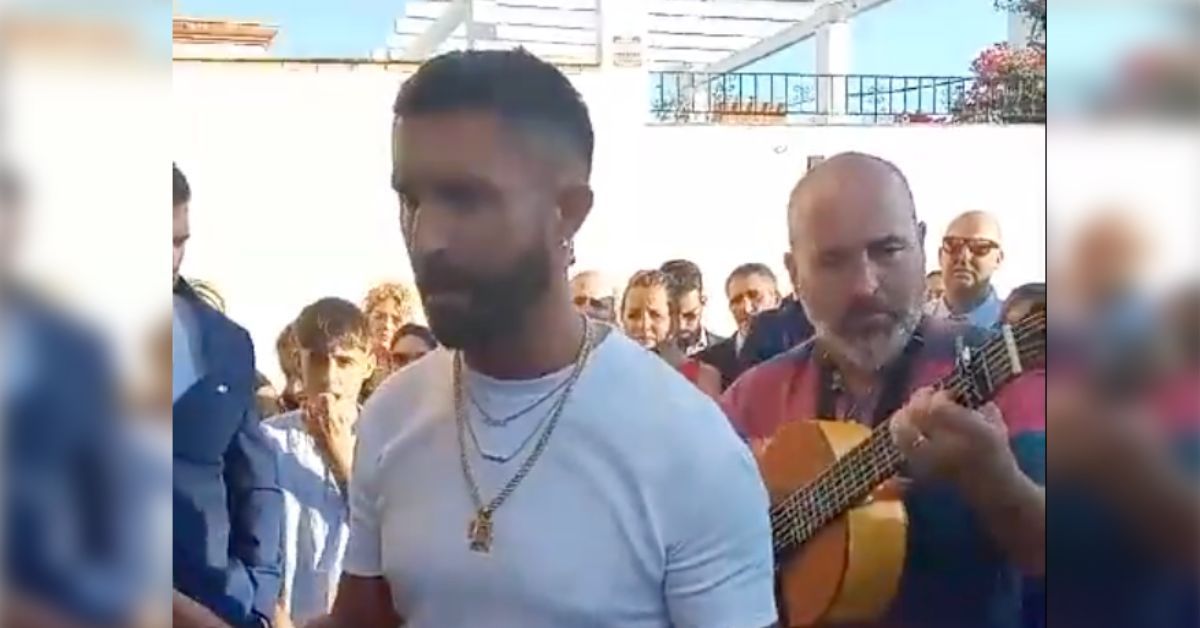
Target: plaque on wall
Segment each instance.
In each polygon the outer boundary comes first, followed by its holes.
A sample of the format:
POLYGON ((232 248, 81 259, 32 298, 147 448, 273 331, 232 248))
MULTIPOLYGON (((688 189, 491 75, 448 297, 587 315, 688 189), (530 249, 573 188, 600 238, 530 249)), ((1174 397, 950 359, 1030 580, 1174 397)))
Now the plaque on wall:
POLYGON ((811 170, 821 163, 825 158, 823 155, 810 155, 807 159, 807 170, 811 170))
POLYGON ((612 54, 612 62, 614 67, 625 68, 637 68, 642 66, 643 61, 642 38, 639 36, 614 36, 612 40, 613 51, 612 54))

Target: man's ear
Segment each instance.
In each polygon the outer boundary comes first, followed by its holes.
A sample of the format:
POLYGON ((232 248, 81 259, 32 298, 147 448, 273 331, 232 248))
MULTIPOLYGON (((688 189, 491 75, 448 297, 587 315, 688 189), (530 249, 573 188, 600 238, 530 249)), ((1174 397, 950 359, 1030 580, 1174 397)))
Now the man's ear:
POLYGON ((917 231, 918 241, 923 250, 925 245, 927 233, 927 224, 923 221, 919 221, 917 224, 917 231))
POLYGON ((561 190, 557 199, 560 217, 560 231, 559 236, 564 240, 572 240, 579 230, 590 212, 594 202, 594 194, 590 187, 585 184, 571 184, 561 190))
POLYGON ((786 251, 783 256, 783 263, 789 277, 794 294, 798 285, 798 275, 795 263, 794 257, 791 251, 786 251))

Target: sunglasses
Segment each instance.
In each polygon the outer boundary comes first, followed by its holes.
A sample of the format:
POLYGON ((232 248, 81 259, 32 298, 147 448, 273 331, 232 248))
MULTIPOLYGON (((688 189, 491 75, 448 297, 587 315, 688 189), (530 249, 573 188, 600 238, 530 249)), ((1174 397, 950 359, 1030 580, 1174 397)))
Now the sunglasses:
POLYGON ((597 299, 584 296, 579 296, 574 299, 574 304, 579 307, 587 307, 595 309, 610 309, 614 306, 615 300, 613 297, 605 297, 597 299))
POLYGON ((983 238, 971 238, 947 237, 942 240, 941 250, 949 254, 954 255, 959 254, 964 248, 970 251, 973 256, 984 256, 991 252, 1000 248, 999 243, 983 238))

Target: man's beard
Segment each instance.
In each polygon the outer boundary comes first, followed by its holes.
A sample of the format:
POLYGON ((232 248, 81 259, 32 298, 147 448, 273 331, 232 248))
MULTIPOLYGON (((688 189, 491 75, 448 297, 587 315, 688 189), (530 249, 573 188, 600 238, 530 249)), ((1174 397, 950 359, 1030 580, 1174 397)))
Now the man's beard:
POLYGON ((865 371, 878 371, 898 357, 919 325, 922 315, 921 298, 911 300, 904 309, 885 313, 890 317, 889 325, 855 331, 847 329, 854 313, 849 314, 836 324, 816 318, 811 319, 815 335, 826 349, 865 371))
POLYGON ((680 331, 676 333, 674 340, 679 349, 686 351, 690 349, 699 343, 701 331, 680 331))
POLYGON ((414 261, 416 283, 424 302, 424 307, 431 330, 440 343, 451 349, 469 350, 490 344, 498 338, 522 331, 525 314, 549 289, 551 278, 549 252, 536 245, 519 257, 511 267, 500 272, 481 274, 469 272, 451 265, 440 253, 414 261), (438 293, 454 293, 466 295, 464 302, 436 303, 438 293))

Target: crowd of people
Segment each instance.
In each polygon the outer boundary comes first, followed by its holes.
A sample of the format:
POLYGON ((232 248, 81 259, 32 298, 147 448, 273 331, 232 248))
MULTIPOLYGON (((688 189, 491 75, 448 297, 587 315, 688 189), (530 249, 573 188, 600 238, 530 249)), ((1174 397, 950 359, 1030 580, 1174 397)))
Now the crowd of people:
POLYGON ((623 284, 599 269, 574 269, 573 239, 591 210, 592 132, 585 105, 558 69, 519 51, 451 53, 429 61, 405 83, 396 102, 394 182, 416 286, 383 283, 357 303, 330 296, 308 304, 280 333, 274 349, 286 381, 278 391, 257 372, 250 336, 222 314, 219 301, 180 276, 192 192, 182 171, 174 167, 175 299, 171 369, 174 442, 174 619, 177 626, 364 628, 390 626, 699 626, 761 628, 782 621, 777 609, 769 498, 754 458, 789 421, 821 417, 876 426, 888 421, 912 483, 904 498, 911 524, 903 581, 880 626, 1008 628, 1045 625, 1073 627, 1184 626, 1194 607, 1196 504, 1187 475, 1154 438, 1129 439, 1127 416, 1092 424, 1160 399, 1158 382, 1171 381, 1175 406, 1152 405, 1172 426, 1172 445, 1192 437, 1200 414, 1180 406, 1194 394, 1195 355, 1153 351, 1155 381, 1105 406, 1092 398, 1113 359, 1090 357, 1099 338, 1173 348, 1196 340, 1194 293, 1161 310, 1138 296, 1134 272, 1141 251, 1126 228, 1111 221, 1082 236, 1070 274, 1072 313, 1062 373, 1083 373, 1078 386, 1047 408, 1047 365, 1030 365, 989 404, 973 410, 928 387, 956 368, 960 347, 1048 310, 1045 283, 1025 283, 1002 298, 991 280, 1006 258, 1000 218, 975 209, 961 214, 940 234, 936 270, 927 274, 925 225, 903 172, 882 157, 850 152, 824 160, 799 179, 788 201, 787 285, 757 260, 735 267, 713 298, 696 263, 678 258, 634 274, 623 284), (705 327, 705 308, 718 302, 731 313, 738 329, 725 339, 705 327), (1069 455, 1047 456, 1047 426, 1070 440, 1069 455), (1047 488, 1048 468, 1070 480, 1047 488), (1055 569, 1053 597, 1045 584, 1055 569))

